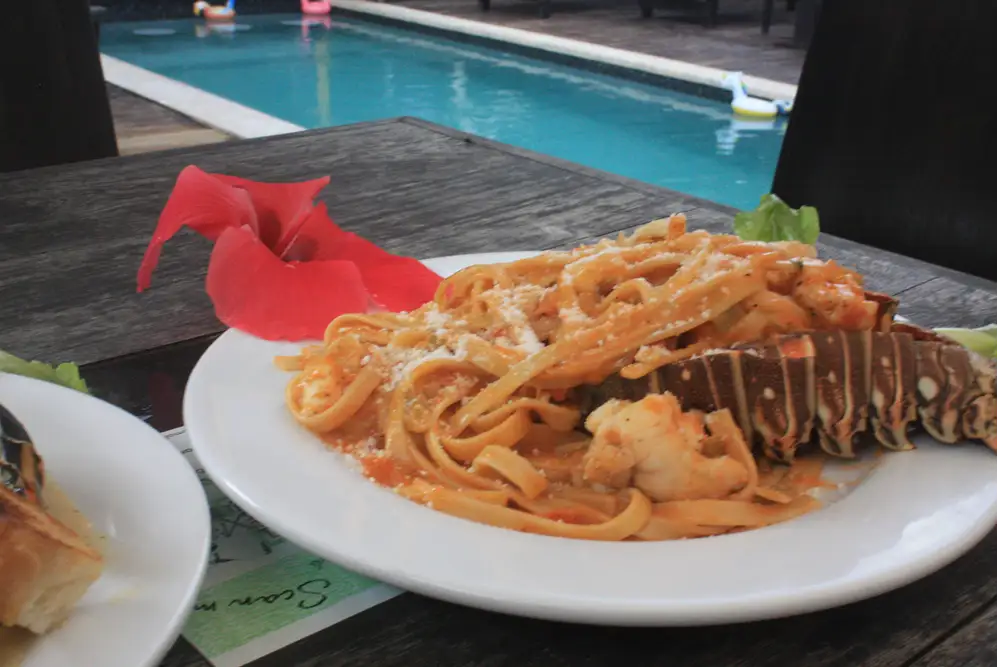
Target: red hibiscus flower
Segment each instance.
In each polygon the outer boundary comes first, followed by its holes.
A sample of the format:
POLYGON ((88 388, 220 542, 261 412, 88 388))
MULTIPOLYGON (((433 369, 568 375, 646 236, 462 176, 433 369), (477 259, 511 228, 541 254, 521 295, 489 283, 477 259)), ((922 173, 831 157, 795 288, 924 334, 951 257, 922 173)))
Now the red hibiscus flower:
POLYGON ((391 254, 355 234, 342 230, 330 219, 325 204, 316 204, 313 199, 330 181, 329 177, 298 183, 264 183, 218 174, 210 174, 190 165, 181 171, 137 273, 137 291, 148 289, 163 245, 185 225, 215 243, 207 271, 206 290, 214 305, 217 317, 226 325, 268 340, 321 339, 328 323, 340 314, 378 309, 394 311, 413 309, 431 299, 441 278, 415 259, 391 254))

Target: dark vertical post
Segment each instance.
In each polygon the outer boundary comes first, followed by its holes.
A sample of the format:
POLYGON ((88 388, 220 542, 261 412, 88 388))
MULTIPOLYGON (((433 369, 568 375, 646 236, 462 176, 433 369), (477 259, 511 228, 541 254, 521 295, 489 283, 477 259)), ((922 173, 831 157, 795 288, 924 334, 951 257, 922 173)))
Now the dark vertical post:
POLYGON ((806 48, 810 43, 815 27, 822 0, 802 0, 799 2, 789 4, 794 4, 794 28, 793 43, 796 48, 806 48))
POLYGON ((0 10, 0 52, 4 64, 0 69, 0 172, 118 155, 112 118, 98 52, 96 35, 87 0, 27 0, 23 2, 5 2, 0 10))
POLYGON ((107 9, 103 6, 91 5, 89 9, 94 28, 96 41, 98 49, 100 48, 100 23, 107 9))
POLYGON ((769 34, 770 27, 772 22, 774 5, 775 0, 764 0, 762 9, 761 28, 761 33, 765 35, 769 34))

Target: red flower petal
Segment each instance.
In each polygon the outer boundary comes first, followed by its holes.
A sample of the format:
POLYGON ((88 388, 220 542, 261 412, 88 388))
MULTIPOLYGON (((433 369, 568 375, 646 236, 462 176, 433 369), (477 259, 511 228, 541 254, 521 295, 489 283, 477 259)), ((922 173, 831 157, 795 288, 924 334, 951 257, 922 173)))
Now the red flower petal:
POLYGON ((268 340, 297 340, 321 337, 330 321, 340 314, 374 309, 405 310, 416 308, 432 298, 441 278, 416 260, 391 254, 358 236, 340 229, 330 220, 325 205, 314 205, 315 196, 331 181, 329 177, 298 183, 261 183, 221 174, 209 174, 191 165, 180 173, 137 274, 137 291, 147 289, 164 243, 186 225, 215 243, 205 286, 222 323, 268 340))
POLYGON ((194 166, 189 166, 181 171, 166 205, 159 218, 156 229, 144 256, 137 275, 137 291, 141 292, 149 287, 163 244, 186 225, 211 241, 217 239, 225 229, 245 225, 256 226, 256 216, 248 191, 231 187, 218 179, 194 166))
POLYGON ((322 339, 324 331, 332 319, 343 313, 367 311, 369 299, 357 267, 350 261, 283 262, 268 249, 248 226, 226 229, 216 242, 209 264, 206 289, 215 307, 217 317, 226 325, 268 340, 322 339))
POLYGON ((362 278, 373 301, 387 310, 396 312, 413 310, 433 299, 436 290, 442 278, 416 259, 400 256, 390 255, 385 260, 376 264, 358 265, 362 278))
POLYGON ((313 180, 295 183, 263 183, 221 174, 212 174, 225 184, 248 191, 258 218, 257 232, 262 241, 280 257, 308 214, 314 207, 314 201, 319 192, 331 181, 329 176, 313 180))
POLYGON ((363 238, 339 227, 329 217, 325 204, 320 204, 306 218, 284 254, 283 258, 307 261, 336 260, 347 260, 356 264, 366 287, 375 303, 389 311, 411 310, 424 304, 432 298, 441 278, 418 260, 389 253, 363 238))

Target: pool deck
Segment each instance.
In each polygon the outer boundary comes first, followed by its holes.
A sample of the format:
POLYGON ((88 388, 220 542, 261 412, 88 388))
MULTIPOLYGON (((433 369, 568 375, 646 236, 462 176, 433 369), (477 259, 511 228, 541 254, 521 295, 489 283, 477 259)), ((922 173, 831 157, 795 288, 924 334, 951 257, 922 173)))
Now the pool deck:
MULTIPOLYGON (((589 45, 596 45, 593 58, 601 48, 619 51, 603 55, 611 60, 655 71, 662 65, 641 60, 662 59, 670 73, 683 70, 693 80, 715 75, 698 69, 739 70, 761 81, 746 80, 753 94, 783 98, 797 84, 806 52, 791 47, 792 31, 791 18, 783 2, 776 2, 770 35, 760 34, 760 3, 749 0, 722 1, 716 26, 706 26, 699 10, 680 11, 658 7, 651 19, 640 18, 637 2, 616 0, 554 0, 551 18, 540 20, 534 0, 493 0, 490 12, 481 11, 476 0, 398 0, 391 2, 332 2, 352 11, 393 12, 393 6, 424 16, 449 17, 500 30, 511 29, 541 36, 537 40, 576 40, 540 46, 561 53, 566 45, 590 58, 589 45)), ((120 151, 122 155, 220 142, 235 137, 267 136, 301 129, 218 97, 105 56, 104 65, 120 151)))
POLYGON ((791 13, 787 12, 784 2, 776 1, 769 35, 762 35, 760 29, 761 2, 749 0, 721 0, 717 24, 713 27, 706 26, 698 6, 686 11, 658 7, 650 19, 640 18, 637 0, 553 0, 551 18, 539 19, 536 3, 531 0, 493 0, 489 12, 481 11, 476 0, 397 0, 391 4, 489 24, 531 31, 726 70, 740 70, 748 74, 792 85, 797 85, 806 50, 791 47, 793 30, 791 13))
POLYGON ((149 152, 171 148, 189 147, 226 141, 230 138, 227 134, 205 126, 173 110, 110 84, 107 87, 120 154, 125 155, 149 152))

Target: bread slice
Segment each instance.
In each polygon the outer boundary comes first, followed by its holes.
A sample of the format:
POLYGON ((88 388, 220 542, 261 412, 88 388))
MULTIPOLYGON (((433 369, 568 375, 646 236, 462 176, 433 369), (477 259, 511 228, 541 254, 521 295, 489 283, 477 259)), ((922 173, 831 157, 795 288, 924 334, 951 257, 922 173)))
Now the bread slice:
POLYGON ((0 625, 24 627, 37 634, 45 633, 63 621, 87 590, 100 575, 103 565, 101 554, 86 543, 84 538, 51 515, 42 507, 0 483, 0 625))

